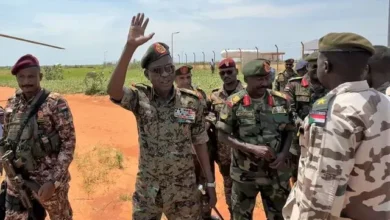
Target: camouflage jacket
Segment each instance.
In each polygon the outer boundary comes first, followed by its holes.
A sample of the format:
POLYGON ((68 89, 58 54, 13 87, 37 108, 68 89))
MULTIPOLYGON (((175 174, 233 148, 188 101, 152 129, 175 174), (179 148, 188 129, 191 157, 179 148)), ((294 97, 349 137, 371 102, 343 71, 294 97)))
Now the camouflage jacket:
MULTIPOLYGON (((192 154, 192 145, 205 144, 208 140, 207 132, 205 130, 205 118, 203 112, 204 107, 199 99, 198 95, 193 90, 174 88, 172 95, 166 103, 161 103, 158 98, 152 87, 142 84, 136 84, 128 88, 124 87, 124 95, 120 103, 113 100, 113 102, 134 113, 137 122, 139 137, 140 150, 138 167, 139 171, 138 178, 151 180, 153 181, 144 184, 151 184, 158 189, 161 184, 174 181, 176 176, 194 169, 192 154)), ((193 184, 195 184, 195 178, 193 175, 193 184)))
POLYGON ((210 107, 210 103, 209 99, 206 94, 199 86, 193 85, 192 88, 194 92, 198 95, 199 99, 204 106, 204 113, 206 117, 209 113, 210 107))
POLYGON ((280 91, 280 92, 284 92, 284 89, 287 84, 289 79, 293 77, 297 77, 299 76, 295 71, 289 72, 287 72, 286 70, 280 73, 276 76, 275 82, 273 90, 280 91))
MULTIPOLYGON (((261 100, 254 100, 250 98, 246 90, 242 90, 230 96, 221 111, 220 119, 217 124, 217 129, 232 135, 240 141, 256 145, 266 145, 272 148, 276 152, 280 152, 282 143, 282 131, 294 131, 292 117, 289 111, 289 103, 288 98, 285 94, 268 89, 264 96, 261 100)), ((255 182, 262 185, 272 184, 268 174, 268 166, 264 160, 254 158, 254 156, 239 150, 233 149, 233 153, 231 169, 231 176, 233 180, 241 182, 255 182)))
MULTIPOLYGON (((66 100, 57 93, 51 92, 46 101, 42 104, 37 113, 32 119, 36 121, 38 132, 43 144, 44 143, 55 141, 50 138, 52 133, 57 133, 59 138, 59 153, 48 155, 36 161, 37 162, 36 169, 29 172, 31 179, 36 180, 38 183, 43 184, 48 181, 57 181, 61 183, 66 183, 70 181, 70 174, 68 170, 69 166, 73 159, 75 148, 76 139, 72 113, 66 100)), ((5 110, 4 138, 8 138, 10 127, 21 115, 27 111, 34 97, 29 100, 25 99, 20 90, 18 90, 14 96, 8 99, 5 110)))
POLYGON ((318 98, 322 97, 326 94, 326 90, 324 90, 319 94, 315 94, 310 87, 308 73, 302 77, 295 77, 291 78, 285 88, 284 92, 291 97, 292 101, 291 102, 291 111, 299 117, 298 121, 299 120, 303 120, 309 113, 311 107, 318 98))
POLYGON ((307 140, 303 143, 298 172, 298 180, 290 194, 283 211, 284 218, 288 220, 345 219, 361 220, 366 219, 390 219, 389 195, 390 181, 389 163, 390 157, 390 99, 381 93, 369 87, 366 81, 345 83, 340 85, 331 91, 324 97, 316 101, 310 114, 305 120, 305 125, 310 125, 310 130, 304 135, 307 140))
POLYGON ((383 83, 379 88, 378 86, 377 91, 382 92, 380 93, 386 94, 386 89, 390 86, 390 82, 387 82, 383 83))

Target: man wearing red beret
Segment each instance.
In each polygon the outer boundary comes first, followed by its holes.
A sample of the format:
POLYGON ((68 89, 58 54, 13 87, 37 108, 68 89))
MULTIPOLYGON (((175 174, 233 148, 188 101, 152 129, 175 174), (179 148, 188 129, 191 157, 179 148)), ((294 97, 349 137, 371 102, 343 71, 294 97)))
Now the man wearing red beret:
POLYGON ((274 90, 282 92, 284 92, 284 89, 288 82, 288 80, 292 78, 293 77, 298 77, 299 75, 295 72, 293 68, 294 66, 294 59, 287 59, 285 62, 285 70, 277 75, 275 82, 274 90))
POLYGON ((51 219, 72 220, 72 209, 68 199, 70 175, 68 168, 73 159, 75 147, 75 131, 72 114, 66 100, 57 93, 47 91, 39 85, 42 77, 38 60, 34 56, 27 54, 19 59, 11 70, 17 81, 20 88, 15 95, 8 99, 5 109, 4 138, 0 145, 0 153, 3 159, 8 158, 12 161, 22 161, 22 166, 15 169, 18 174, 22 175, 23 179, 36 184, 36 189, 26 188, 27 196, 34 206, 33 211, 21 203, 22 197, 15 182, 9 177, 6 169, 6 181, 7 185, 6 198, 6 219, 27 219, 33 215, 37 219, 44 219, 46 209, 51 219))
MULTIPOLYGON (((209 98, 211 103, 211 110, 209 114, 206 118, 206 121, 209 123, 212 130, 216 131, 215 127, 216 123, 219 119, 219 113, 228 97, 232 94, 236 93, 244 88, 241 82, 237 79, 238 71, 236 67, 235 61, 231 58, 226 58, 219 62, 218 68, 220 76, 223 82, 222 86, 213 90, 209 98)), ((230 214, 232 209, 231 204, 231 196, 232 180, 230 176, 231 152, 230 148, 217 140, 217 136, 215 132, 213 133, 209 133, 210 140, 216 140, 215 142, 209 141, 209 144, 215 145, 210 147, 216 156, 211 155, 212 158, 216 158, 216 161, 219 166, 219 169, 224 180, 224 187, 226 202, 229 208, 230 214)))

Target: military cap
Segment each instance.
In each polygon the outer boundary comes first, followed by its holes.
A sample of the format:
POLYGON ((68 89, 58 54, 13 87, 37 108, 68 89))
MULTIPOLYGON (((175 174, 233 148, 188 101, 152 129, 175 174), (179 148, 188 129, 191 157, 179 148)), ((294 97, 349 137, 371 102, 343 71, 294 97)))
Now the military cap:
POLYGON ((308 62, 305 60, 299 60, 297 64, 295 70, 296 68, 296 71, 300 70, 306 67, 306 66, 308 62))
POLYGON ((322 37, 319 41, 318 47, 320 52, 340 52, 344 51, 351 52, 365 51, 371 54, 372 56, 375 52, 373 46, 370 41, 369 41, 365 38, 364 37, 354 33, 342 32, 344 33, 330 33, 322 37))
POLYGON ((149 46, 149 47, 144 55, 141 60, 141 68, 145 69, 149 64, 159 59, 164 56, 170 55, 169 48, 167 45, 161 42, 156 42, 149 46))
POLYGON ((308 62, 316 62, 318 58, 319 54, 319 53, 320 52, 316 51, 310 54, 306 57, 305 58, 304 60, 308 62))
POLYGON ((236 67, 236 65, 235 61, 231 58, 226 58, 222 60, 219 63, 218 67, 219 69, 223 69, 227 68, 236 67))
POLYGON ((177 76, 183 74, 191 73, 191 70, 194 68, 190 65, 183 65, 179 67, 175 70, 175 75, 177 76))
POLYGON ((18 59, 11 70, 12 75, 16 75, 19 71, 26 68, 35 67, 39 67, 39 63, 38 59, 34 56, 30 54, 26 54, 18 59))
POLYGON ((269 64, 266 61, 258 59, 254 59, 256 60, 253 60, 244 65, 243 69, 243 73, 244 77, 251 76, 265 76, 271 73, 271 68, 269 64))
POLYGON ((290 58, 290 59, 285 60, 285 64, 293 64, 294 63, 294 59, 290 58))

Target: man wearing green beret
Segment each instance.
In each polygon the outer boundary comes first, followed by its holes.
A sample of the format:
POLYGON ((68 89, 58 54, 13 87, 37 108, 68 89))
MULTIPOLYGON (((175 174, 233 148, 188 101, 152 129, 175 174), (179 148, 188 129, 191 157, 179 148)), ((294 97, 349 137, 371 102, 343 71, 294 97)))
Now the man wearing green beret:
MULTIPOLYGON (((193 91, 198 94, 198 96, 204 106, 204 114, 206 117, 209 113, 210 103, 206 94, 201 88, 192 84, 192 71, 193 67, 190 65, 181 65, 176 69, 175 74, 176 75, 175 79, 175 83, 178 88, 188 89, 193 91)), ((201 184, 204 186, 207 181, 201 168, 198 158, 194 149, 193 150, 193 160, 195 165, 195 169, 197 184, 201 184)), ((202 219, 213 219, 217 220, 218 218, 211 215, 212 210, 207 204, 206 207, 202 207, 202 219)), ((214 177, 214 159, 211 158, 210 152, 210 148, 208 145, 210 166, 214 177)), ((209 124, 206 120, 206 131, 209 128, 209 124)))
POLYGON ((383 93, 384 94, 386 94, 386 90, 390 85, 390 50, 388 47, 380 45, 376 45, 374 46, 375 52, 375 54, 370 58, 368 63, 369 67, 369 74, 367 75, 367 79, 369 86, 383 93))
POLYGON ((220 114, 220 118, 217 123, 218 135, 219 140, 232 148, 233 152, 231 170, 231 178, 233 179, 232 196, 232 202, 233 220, 240 220, 253 219, 253 211, 255 206, 257 194, 260 192, 267 219, 283 219, 281 213, 289 192, 288 180, 291 175, 289 167, 288 153, 291 143, 294 130, 294 126, 289 104, 288 96, 280 92, 267 89, 269 84, 270 71, 270 67, 266 61, 256 59, 251 61, 244 66, 243 71, 245 81, 247 85, 246 89, 232 95, 228 98, 220 114))
POLYGON ((330 33, 319 39, 319 51, 317 73, 319 80, 324 87, 330 90, 326 95, 315 102, 302 127, 303 131, 300 141, 302 147, 298 173, 298 180, 291 192, 283 210, 283 217, 288 220, 335 219, 352 219, 356 220, 371 219, 390 219, 390 207, 387 203, 390 184, 389 167, 390 153, 390 130, 387 126, 390 122, 390 101, 387 96, 369 87, 368 82, 364 78, 367 72, 368 59, 375 53, 373 46, 365 37, 352 33, 330 33))
POLYGON ((197 94, 190 90, 184 89, 178 89, 173 86, 175 68, 167 45, 163 43, 154 43, 148 48, 141 61, 141 65, 144 70, 144 74, 153 86, 137 84, 129 88, 123 87, 129 63, 136 49, 151 39, 154 34, 144 35, 149 19, 144 20, 144 13, 133 17, 125 48, 108 84, 108 93, 112 102, 132 112, 136 118, 139 132, 140 152, 137 179, 132 201, 133 207, 132 219, 160 219, 163 212, 170 219, 201 219, 200 213, 199 194, 197 189, 194 164, 192 158, 192 146, 194 146, 207 180, 206 186, 210 199, 209 203, 210 207, 214 207, 216 203, 215 184, 208 159, 207 144, 208 138, 205 126, 204 108, 197 94))
POLYGON ((277 75, 275 80, 274 87, 273 89, 277 91, 284 92, 284 89, 290 78, 299 76, 298 73, 295 72, 293 68, 294 66, 294 59, 287 59, 285 62, 285 70, 277 75))
MULTIPOLYGON (((307 63, 305 67, 307 69, 307 73, 304 76, 291 78, 285 88, 284 92, 292 98, 291 105, 291 110, 295 123, 297 129, 302 125, 304 118, 308 115, 311 108, 315 101, 319 98, 324 96, 328 91, 319 83, 316 72, 317 70, 317 64, 318 52, 314 52, 304 59, 307 63)), ((293 176, 292 181, 295 182, 297 177, 297 170, 298 162, 300 155, 300 149, 298 139, 298 130, 296 135, 294 135, 293 142, 289 152, 293 155, 293 162, 296 168, 293 172, 293 176)))

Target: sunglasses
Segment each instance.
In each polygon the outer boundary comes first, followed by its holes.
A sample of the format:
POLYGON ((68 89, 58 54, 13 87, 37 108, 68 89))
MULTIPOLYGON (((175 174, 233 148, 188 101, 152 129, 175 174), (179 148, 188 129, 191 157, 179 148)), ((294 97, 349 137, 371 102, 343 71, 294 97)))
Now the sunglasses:
POLYGON ((169 74, 173 74, 175 70, 175 66, 171 64, 168 64, 164 66, 153 67, 155 68, 147 69, 147 70, 160 75, 161 76, 164 72, 169 74))
POLYGON ((222 76, 224 76, 226 74, 227 75, 231 75, 233 72, 233 70, 224 70, 226 71, 221 71, 218 73, 222 76))

